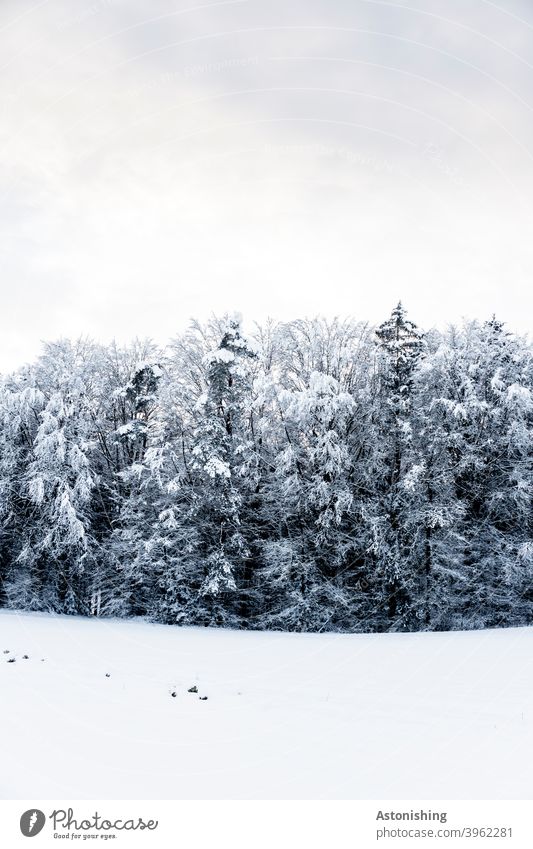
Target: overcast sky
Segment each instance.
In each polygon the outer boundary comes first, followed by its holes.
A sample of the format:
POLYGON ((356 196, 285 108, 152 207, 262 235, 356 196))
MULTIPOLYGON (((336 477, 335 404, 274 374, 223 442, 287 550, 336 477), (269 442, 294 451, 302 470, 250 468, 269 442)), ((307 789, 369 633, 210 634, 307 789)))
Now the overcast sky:
POLYGON ((528 331, 532 306, 533 106, 533 6, 524 0, 296 0, 238 0, 234 2, 179 0, 2 0, 0 7, 0 251, 2 290, 0 369, 10 369, 35 356, 43 339, 86 334, 103 341, 147 335, 164 342, 194 318, 239 309, 247 320, 337 313, 380 322, 400 297, 414 320, 426 327, 467 316, 484 318, 495 312, 518 331, 528 331))

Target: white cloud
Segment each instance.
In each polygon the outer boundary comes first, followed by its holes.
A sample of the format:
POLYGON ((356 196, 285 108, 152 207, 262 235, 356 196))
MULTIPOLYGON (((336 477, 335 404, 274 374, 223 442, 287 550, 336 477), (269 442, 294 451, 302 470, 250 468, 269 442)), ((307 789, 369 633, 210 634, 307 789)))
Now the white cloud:
POLYGON ((532 74, 527 52, 531 31, 524 3, 507 2, 504 10, 484 0, 469 5, 433 0, 414 11, 392 2, 220 3, 179 10, 170 2, 99 0, 89 4, 63 2, 37 4, 3 3, 0 22, 3 87, 0 177, 4 332, 0 341, 0 367, 9 368, 34 355, 42 338, 86 333, 102 339, 147 335, 165 339, 184 326, 189 317, 238 308, 249 318, 344 312, 379 321, 400 295, 421 325, 495 311, 519 330, 527 329, 532 258, 528 228, 533 164, 529 143, 533 123, 532 74))

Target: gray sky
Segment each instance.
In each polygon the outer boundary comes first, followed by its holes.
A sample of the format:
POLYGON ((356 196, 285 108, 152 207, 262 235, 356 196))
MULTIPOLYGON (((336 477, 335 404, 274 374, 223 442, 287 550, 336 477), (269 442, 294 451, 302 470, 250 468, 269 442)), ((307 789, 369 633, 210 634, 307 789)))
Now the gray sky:
POLYGON ((528 331, 532 304, 533 72, 533 6, 519 0, 390 0, 255 0, 217 3, 199 0, 2 0, 0 11, 0 258, 2 270, 2 332, 0 336, 0 369, 10 369, 35 356, 43 339, 87 334, 103 341, 149 335, 164 342, 194 318, 239 309, 247 320, 340 313, 380 322, 401 297, 414 320, 426 327, 467 316, 484 318, 494 311, 518 331, 528 331))

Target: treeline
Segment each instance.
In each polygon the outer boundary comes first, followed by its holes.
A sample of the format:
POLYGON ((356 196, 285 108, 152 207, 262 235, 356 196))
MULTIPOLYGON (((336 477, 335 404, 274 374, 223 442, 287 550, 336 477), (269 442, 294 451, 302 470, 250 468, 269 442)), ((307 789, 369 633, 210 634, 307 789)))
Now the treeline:
POLYGON ((531 623, 533 619, 533 358, 530 343, 510 333, 497 319, 422 334, 399 305, 378 329, 361 322, 319 319, 267 324, 245 339, 237 316, 194 325, 163 351, 149 342, 105 347, 88 341, 48 343, 38 361, 3 379, 0 392, 0 606, 100 616, 144 616, 159 622, 261 629, 371 631, 473 628, 531 623))

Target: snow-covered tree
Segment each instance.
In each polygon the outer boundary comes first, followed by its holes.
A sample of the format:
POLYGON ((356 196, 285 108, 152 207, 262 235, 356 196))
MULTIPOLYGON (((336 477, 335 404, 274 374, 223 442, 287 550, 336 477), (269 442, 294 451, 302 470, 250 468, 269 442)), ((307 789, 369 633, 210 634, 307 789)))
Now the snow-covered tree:
POLYGON ((124 346, 62 341, 47 345, 36 363, 0 380, 0 605, 92 615, 142 616, 173 624, 212 624, 252 628, 364 631, 468 628, 530 623, 533 618, 533 353, 530 341, 514 336, 497 319, 422 334, 400 304, 376 330, 356 321, 313 319, 263 325, 247 340, 237 316, 193 324, 163 351, 147 340, 124 346))
POLYGON ((373 538, 372 549, 376 557, 379 571, 383 578, 384 600, 390 627, 409 627, 414 573, 412 537, 408 530, 409 517, 411 509, 410 488, 406 475, 413 476, 414 459, 412 448, 413 433, 412 420, 413 409, 412 402, 415 377, 422 351, 422 334, 414 323, 408 319, 400 302, 387 321, 376 330, 377 344, 377 373, 376 404, 374 416, 376 443, 372 462, 375 478, 375 491, 374 504, 369 503, 373 538))
POLYGON ((496 625, 508 619, 518 607, 528 607, 532 565, 529 552, 531 528, 531 497, 533 492, 532 443, 532 368, 531 351, 523 342, 506 331, 501 323, 494 319, 484 324, 472 323, 460 334, 453 332, 447 346, 447 379, 441 395, 437 395, 434 402, 445 428, 456 498, 461 507, 461 520, 456 521, 455 532, 460 535, 461 545, 453 559, 462 565, 456 573, 454 608, 458 625, 496 625))
POLYGON ((23 548, 22 542, 34 518, 34 510, 27 484, 27 471, 31 456, 36 433, 45 401, 43 393, 36 387, 33 372, 26 367, 20 374, 3 381, 0 391, 0 418, 2 433, 0 448, 0 603, 32 610, 42 608, 41 587, 31 563, 18 560, 23 548))
POLYGON ((92 502, 95 480, 91 465, 92 453, 90 395, 87 363, 95 351, 86 343, 72 345, 65 341, 47 347, 34 375, 33 397, 43 399, 23 479, 25 495, 32 508, 31 513, 21 530, 21 544, 16 561, 31 578, 32 593, 38 592, 42 608, 70 613, 86 612, 87 591, 96 558, 96 545, 91 527, 92 502))
POLYGON ((242 601, 251 584, 249 565, 251 553, 243 522, 244 504, 254 467, 253 446, 250 431, 250 397, 252 380, 251 365, 257 356, 242 334, 238 315, 226 319, 219 346, 205 355, 206 387, 195 406, 190 469, 193 478, 192 521, 198 536, 198 555, 203 564, 204 576, 198 592, 208 621, 237 623, 242 611, 242 601))
POLYGON ((284 440, 275 461, 276 523, 281 532, 277 547, 270 538, 264 546, 268 561, 262 577, 274 588, 274 598, 271 606, 279 610, 265 614, 272 619, 300 629, 323 625, 325 621, 334 619, 346 603, 342 590, 342 570, 345 563, 347 533, 347 515, 351 509, 353 500, 349 482, 351 460, 347 439, 355 404, 352 395, 342 391, 336 378, 317 372, 311 372, 308 387, 294 391, 282 390, 279 395, 279 412, 284 440), (280 575, 284 575, 286 600, 281 599, 277 590, 280 575))

